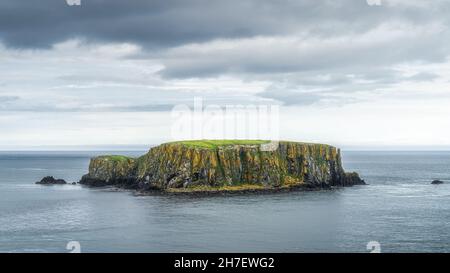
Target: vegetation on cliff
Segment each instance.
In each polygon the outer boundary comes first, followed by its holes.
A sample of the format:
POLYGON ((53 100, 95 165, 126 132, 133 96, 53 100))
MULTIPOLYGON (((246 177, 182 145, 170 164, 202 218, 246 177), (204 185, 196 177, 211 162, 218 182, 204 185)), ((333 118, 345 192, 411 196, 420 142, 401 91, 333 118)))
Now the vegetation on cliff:
POLYGON ((270 143, 270 141, 264 140, 191 140, 187 141, 181 141, 168 143, 172 145, 177 144, 195 148, 218 149, 220 147, 226 146, 241 145, 258 145, 270 143))
POLYGON ((146 190, 155 189, 172 192, 205 191, 264 189, 274 189, 298 187, 321 188, 327 188, 333 186, 348 186, 364 183, 356 173, 348 174, 343 171, 339 149, 328 145, 293 142, 273 142, 262 140, 204 140, 200 141, 184 141, 168 143, 152 148, 148 153, 136 159, 118 156, 103 156, 92 159, 89 168, 89 173, 82 178, 81 183, 97 186, 106 185, 119 185, 146 190))

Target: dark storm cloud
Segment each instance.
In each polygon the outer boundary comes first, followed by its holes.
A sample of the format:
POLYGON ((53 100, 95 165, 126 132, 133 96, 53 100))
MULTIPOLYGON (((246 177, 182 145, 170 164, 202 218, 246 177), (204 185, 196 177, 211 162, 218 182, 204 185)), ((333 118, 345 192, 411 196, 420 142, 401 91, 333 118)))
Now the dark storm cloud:
POLYGON ((71 38, 85 38, 89 41, 135 42, 142 45, 153 46, 168 46, 177 45, 189 42, 197 42, 215 38, 239 37, 282 32, 287 22, 279 22, 270 16, 272 5, 268 2, 258 8, 254 2, 242 3, 245 1, 187 1, 183 0, 155 1, 133 0, 129 1, 117 0, 100 0, 82 1, 82 6, 68 6, 64 0, 42 0, 33 4, 27 1, 3 0, 0 4, 0 29, 1 37, 7 45, 17 47, 48 47, 55 43, 71 38))
POLYGON ((384 6, 371 8, 364 0, 288 1, 256 0, 243 1, 239 0, 188 0, 151 1, 145 0, 82 0, 82 6, 68 6, 64 0, 45 0, 33 1, 1 0, 0 5, 0 37, 7 46, 33 48, 47 47, 70 38, 84 38, 89 41, 133 42, 150 47, 164 47, 206 41, 213 39, 253 37, 260 35, 285 35, 299 31, 308 31, 315 35, 340 35, 344 32, 363 32, 377 25, 383 20, 394 16, 417 22, 426 21, 431 19, 418 9, 413 7, 388 8, 384 6))
MULTIPOLYGON (((54 44, 73 39, 95 45, 106 43, 132 43, 140 46, 138 52, 126 57, 137 61, 144 60, 157 62, 161 67, 153 79, 147 75, 137 76, 134 70, 117 75, 101 75, 97 72, 87 76, 81 69, 56 79, 76 85, 94 83, 126 85, 161 85, 178 79, 232 77, 245 81, 268 81, 270 86, 257 96, 282 102, 287 105, 308 105, 326 101, 337 101, 352 102, 351 96, 345 97, 341 94, 356 92, 375 92, 379 89, 405 81, 432 81, 439 77, 431 72, 422 72, 407 76, 397 71, 396 66, 406 63, 419 63, 423 64, 444 62, 450 54, 450 41, 448 12, 450 8, 449 1, 385 0, 381 6, 369 6, 365 0, 245 0, 162 0, 158 1, 140 0, 81 0, 82 6, 68 6, 65 0, 49 0, 31 1, 1 0, 0 5, 0 41, 8 49, 53 49, 54 44)), ((170 105, 146 105, 135 104, 115 107, 91 107, 97 111, 157 111, 169 109, 170 105)), ((51 105, 42 108, 40 104, 17 102, 16 109, 63 111, 51 105)), ((92 111, 87 108, 66 107, 64 111, 92 111)), ((12 100, 0 97, 0 102, 9 102, 7 109, 15 109, 12 100)), ((108 86, 94 90, 99 94, 109 94, 108 86)))
MULTIPOLYGON (((355 70, 372 66, 380 66, 413 60, 432 62, 444 60, 448 53, 447 32, 429 36, 426 31, 420 36, 409 36, 383 41, 382 37, 377 41, 358 41, 359 37, 386 24, 393 23, 414 27, 420 27, 437 22, 443 24, 447 23, 446 12, 450 7, 444 0, 414 6, 415 1, 384 1, 382 6, 369 6, 365 0, 328 0, 316 1, 302 0, 294 1, 250 0, 246 1, 236 0, 174 0, 162 1, 134 0, 83 0, 81 6, 68 6, 65 0, 41 0, 32 4, 28 1, 2 0, 0 4, 0 40, 9 47, 28 48, 45 48, 75 37, 86 42, 132 42, 144 47, 143 57, 159 59, 165 67, 160 74, 168 78, 207 77, 233 73, 254 73, 258 74, 329 70, 350 67, 355 70), (217 50, 183 50, 184 45, 205 43, 212 41, 250 39, 260 37, 280 37, 281 42, 275 41, 267 48, 264 40, 252 44, 217 50), (308 48, 297 48, 296 45, 314 38, 316 44, 308 48), (297 44, 281 44, 285 37, 298 38, 297 44), (322 46, 321 41, 334 40, 341 41, 322 46)), ((403 32, 415 32, 414 28, 403 32)), ((374 35, 383 36, 387 33, 379 33, 374 35)))

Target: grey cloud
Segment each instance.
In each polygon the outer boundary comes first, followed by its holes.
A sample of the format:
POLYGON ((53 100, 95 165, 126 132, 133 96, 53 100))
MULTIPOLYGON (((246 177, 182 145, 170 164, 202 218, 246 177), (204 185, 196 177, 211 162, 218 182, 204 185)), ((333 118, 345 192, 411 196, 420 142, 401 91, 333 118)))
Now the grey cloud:
POLYGON ((103 75, 99 73, 92 75, 84 73, 78 73, 80 74, 64 75, 56 77, 56 80, 61 83, 70 85, 87 86, 103 85, 104 86, 113 85, 128 87, 133 87, 146 88, 150 89, 155 86, 159 85, 163 82, 154 78, 146 77, 146 73, 136 73, 132 75, 103 75))
MULTIPOLYGON (((106 106, 99 106, 86 104, 82 106, 74 107, 59 107, 56 105, 37 103, 39 104, 21 105, 0 105, 0 111, 3 112, 158 112, 169 111, 175 106, 170 104, 160 104, 138 105, 120 106, 122 105, 106 106)), ((0 102, 2 102, 2 98, 0 96, 0 102)))
POLYGON ((21 99, 17 96, 0 96, 0 103, 6 103, 18 100, 21 99))
MULTIPOLYGON (((162 58, 165 68, 160 72, 164 76, 169 78, 208 77, 223 74, 240 74, 245 73, 249 74, 286 73, 304 71, 348 71, 352 73, 364 73, 364 70, 406 62, 418 61, 431 62, 444 62, 449 50, 443 36, 449 36, 447 32, 443 33, 427 32, 426 28, 422 28, 423 33, 411 34, 409 29, 404 30, 395 37, 386 40, 382 35, 386 35, 390 33, 380 33, 375 37, 368 38, 357 36, 344 37, 330 40, 325 39, 321 40, 305 38, 283 41, 283 37, 279 37, 279 40, 245 40, 236 41, 237 45, 225 50, 219 45, 211 44, 209 49, 207 44, 198 49, 180 47, 169 51, 162 58)), ((385 26, 386 31, 389 31, 389 26, 385 26)))
MULTIPOLYGON (((93 75, 88 75, 80 69, 55 78, 64 87, 70 85, 84 87, 88 93, 99 93, 90 97, 97 102, 103 100, 102 95, 114 92, 117 100, 106 102, 115 106, 95 106, 84 100, 77 106, 61 108, 54 105, 29 103, 0 97, 0 102, 9 102, 7 106, 0 107, 3 112, 17 109, 21 111, 156 111, 169 109, 172 104, 167 98, 178 96, 171 93, 152 95, 159 98, 154 104, 144 102, 121 106, 122 93, 143 93, 142 88, 153 92, 171 80, 187 78, 212 78, 229 75, 239 79, 251 81, 268 81, 273 84, 265 91, 258 94, 259 98, 278 100, 288 105, 308 105, 322 102, 353 101, 351 93, 373 91, 403 81, 426 81, 436 79, 437 75, 430 73, 420 73, 406 78, 393 69, 395 65, 409 62, 432 63, 445 61, 450 52, 447 13, 450 3, 441 0, 409 6, 408 1, 395 1, 397 5, 368 6, 365 0, 279 1, 266 0, 232 1, 199 0, 145 1, 98 0, 82 1, 81 7, 68 7, 64 0, 42 0, 32 5, 27 1, 1 0, 0 5, 0 41, 10 48, 52 48, 53 44, 77 37, 86 43, 114 43, 129 42, 142 46, 142 52, 132 57, 131 61, 149 60, 159 62, 164 68, 153 77, 129 71, 112 75, 98 71, 93 75)), ((189 97, 192 93, 183 95, 189 97)))
MULTIPOLYGON (((70 38, 85 38, 89 41, 132 42, 154 48, 201 42, 215 39, 251 37, 265 35, 287 35, 301 31, 307 31, 313 35, 321 36, 340 35, 344 32, 348 33, 363 32, 394 16, 416 22, 430 21, 430 15, 414 6, 392 6, 371 7, 363 0, 334 0, 310 1, 306 0, 290 1, 252 0, 247 1, 233 0, 224 1, 214 0, 194 0, 190 1, 180 0, 162 1, 134 0, 97 0, 83 1, 80 7, 69 7, 64 0, 40 0, 38 4, 25 1, 3 0, 0 3, 0 37, 5 44, 15 47, 47 47, 70 38)), ((441 2, 437 0, 430 9, 439 14, 441 2)))
POLYGON ((275 89, 269 89, 259 94, 261 97, 266 98, 274 99, 282 103, 286 106, 296 105, 305 106, 315 104, 321 101, 324 97, 320 93, 314 92, 304 92, 292 90, 288 90, 284 89, 283 90, 275 89))
POLYGON ((245 2, 239 1, 186 1, 182 0, 160 1, 133 0, 129 1, 115 0, 99 0, 83 1, 81 7, 70 7, 66 5, 64 0, 41 0, 38 5, 23 1, 5 0, 0 3, 0 31, 3 42, 10 46, 23 47, 48 47, 55 43, 71 38, 78 37, 96 41, 133 42, 153 47, 178 45, 189 42, 200 42, 215 38, 243 37, 264 34, 278 33, 287 27, 290 22, 274 20, 270 15, 275 5, 268 2, 261 5, 254 1, 245 2))
POLYGON ((413 75, 408 78, 409 80, 416 81, 430 81, 435 79, 439 77, 439 75, 432 73, 426 72, 422 72, 413 75))
MULTIPOLYGON (((42 0, 34 5, 24 1, 4 0, 0 2, 0 41, 12 47, 50 48, 53 44, 72 38, 79 38, 86 42, 130 42, 145 46, 142 54, 161 61, 165 68, 160 73, 167 78, 212 77, 224 74, 253 73, 257 74, 286 73, 302 71, 342 70, 350 66, 354 73, 370 66, 384 66, 401 62, 415 60, 431 62, 441 61, 449 54, 446 42, 447 32, 435 35, 424 33, 420 36, 402 37, 394 41, 376 41, 372 44, 362 43, 358 44, 357 39, 384 24, 399 23, 409 26, 425 26, 448 21, 445 11, 450 4, 440 0, 420 5, 407 5, 408 1, 392 1, 396 5, 369 6, 365 0, 278 1, 262 0, 241 1, 237 0, 222 1, 196 0, 149 1, 139 0, 124 1, 118 0, 99 0, 83 1, 81 7, 69 7, 64 0, 42 0), (290 48, 276 42, 268 49, 263 40, 260 44, 202 52, 182 51, 185 44, 200 44, 224 39, 232 42, 259 37, 294 38, 305 41, 316 40, 317 48, 290 48), (341 42, 321 47, 322 42, 334 39, 341 42)), ((414 29, 405 29, 404 32, 414 32, 414 29)))
POLYGON ((347 95, 348 96, 336 95, 335 93, 327 91, 317 92, 313 92, 309 91, 283 88, 272 87, 263 92, 259 94, 261 97, 271 99, 279 102, 285 106, 308 106, 312 105, 327 106, 333 105, 334 106, 339 106, 351 103, 359 102, 360 100, 347 95))
MULTIPOLYGON (((260 98, 252 96, 240 95, 229 96, 225 94, 202 94, 202 92, 170 91, 171 90, 159 91, 153 90, 147 94, 143 93, 136 95, 130 92, 130 95, 125 97, 110 92, 109 94, 102 89, 96 92, 97 97, 88 93, 94 93, 89 90, 83 90, 78 92, 78 97, 75 102, 71 97, 59 96, 47 97, 44 99, 38 99, 30 97, 0 96, 0 112, 22 112, 45 113, 50 113, 105 112, 169 112, 176 106, 181 105, 194 108, 194 97, 201 100, 204 107, 211 105, 217 105, 221 107, 228 105, 247 104, 247 103, 256 104, 265 103, 260 98)), ((128 93, 125 88, 119 93, 128 93)))
POLYGON ((283 75, 275 76, 270 79, 273 83, 262 92, 257 94, 261 97, 278 101, 287 106, 294 105, 303 106, 316 104, 325 105, 340 105, 362 101, 355 94, 371 93, 374 94, 378 91, 397 83, 404 81, 417 81, 422 77, 424 81, 428 76, 431 80, 433 73, 419 73, 412 76, 404 76, 397 70, 383 68, 379 69, 373 68, 367 68, 362 72, 351 74, 352 71, 331 71, 331 74, 315 74, 315 72, 305 72, 293 73, 287 76, 283 75))

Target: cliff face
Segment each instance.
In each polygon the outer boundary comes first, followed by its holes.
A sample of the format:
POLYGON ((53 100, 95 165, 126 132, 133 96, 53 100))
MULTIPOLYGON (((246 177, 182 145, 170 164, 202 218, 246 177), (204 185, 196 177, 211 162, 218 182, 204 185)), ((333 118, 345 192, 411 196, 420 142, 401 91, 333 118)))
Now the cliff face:
POLYGON ((203 142, 188 142, 164 144, 151 149, 147 154, 137 159, 121 158, 121 160, 114 160, 109 157, 101 157, 92 159, 88 174, 83 177, 81 183, 92 185, 111 185, 118 184, 143 189, 158 189, 165 190, 172 189, 221 188, 247 186, 252 185, 259 188, 283 188, 297 186, 315 188, 335 186, 348 186, 364 183, 356 173, 346 174, 342 168, 340 151, 329 145, 288 142, 271 143, 265 142, 228 143, 216 145, 216 142, 211 142, 207 145, 203 142))
POLYGON ((84 184, 88 184, 92 186, 101 186, 119 184, 131 184, 135 183, 136 179, 135 178, 136 160, 134 159, 122 156, 101 156, 91 159, 89 167, 89 173, 81 178, 80 183, 84 184))

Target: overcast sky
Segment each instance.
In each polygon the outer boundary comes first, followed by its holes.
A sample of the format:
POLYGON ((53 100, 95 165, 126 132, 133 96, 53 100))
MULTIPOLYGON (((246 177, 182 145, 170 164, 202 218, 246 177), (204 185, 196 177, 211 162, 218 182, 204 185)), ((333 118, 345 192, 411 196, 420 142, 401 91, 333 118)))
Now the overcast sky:
POLYGON ((280 138, 303 141, 324 142, 344 147, 425 146, 450 146, 450 1, 381 0, 381 5, 370 5, 364 0, 293 0, 277 1, 251 0, 155 1, 133 0, 81 0, 81 6, 68 6, 64 0, 46 0, 33 1, 0 0, 0 149, 48 145, 153 144, 171 139, 171 108, 177 104, 191 104, 194 97, 201 97, 209 104, 280 104, 280 138))

